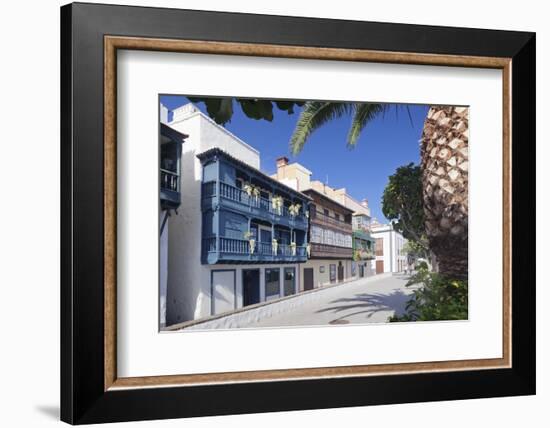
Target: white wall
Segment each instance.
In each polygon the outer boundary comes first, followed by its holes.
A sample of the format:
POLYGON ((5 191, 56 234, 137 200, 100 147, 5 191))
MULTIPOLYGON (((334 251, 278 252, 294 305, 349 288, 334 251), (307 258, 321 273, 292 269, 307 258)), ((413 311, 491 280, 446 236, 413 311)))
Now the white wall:
MULTIPOLYGON (((314 273, 314 287, 317 288, 323 286, 330 285, 330 265, 332 264, 336 265, 336 280, 333 284, 338 282, 338 265, 340 261, 344 267, 344 281, 348 281, 355 278, 351 276, 351 260, 341 259, 309 259, 306 263, 300 264, 301 268, 302 278, 300 285, 300 290, 304 290, 304 269, 308 268, 312 268, 314 273), (324 272, 321 272, 321 267, 324 267, 324 272)), ((355 277, 359 275, 357 269, 355 277)))
POLYGON ((391 272, 395 273, 405 270, 405 265, 407 257, 401 254, 401 250, 407 240, 397 231, 389 228, 389 226, 385 225, 384 226, 371 229, 371 234, 373 238, 383 238, 383 256, 376 255, 376 260, 384 260, 384 273, 391 272))
MULTIPOLYGON (((67 1, 45 0, 31 0, 24 2, 10 2, 3 6, 0 30, 3 40, 17 40, 3 45, 3 60, 15 66, 3 68, 1 83, 4 102, 0 104, 1 118, 11 125, 0 127, 1 141, 11 142, 20 141, 20 130, 28 128, 29 98, 49 105, 33 118, 33 129, 40 129, 40 138, 28 141, 26 168, 37 173, 20 177, 20 168, 21 144, 2 144, 0 159, 0 178, 3 183, 12 183, 16 175, 21 186, 5 185, 1 190, 3 199, 15 205, 26 205, 20 186, 39 189, 34 194, 34 205, 41 208, 39 222, 36 209, 0 210, 1 253, 5 262, 0 270, 0 283, 10 285, 1 288, 3 339, 17 351, 4 353, 0 356, 3 385, 10 397, 9 405, 3 406, 2 423, 10 427, 58 427, 59 381, 59 150, 59 6, 67 1), (32 389, 20 379, 22 375, 34 380, 32 389), (25 317, 19 305, 12 302, 25 302, 25 317), (36 355, 40 356, 30 361, 24 355, 36 355)), ((440 427, 443 420, 446 428, 467 428, 489 423, 500 428, 512 428, 547 420, 547 406, 550 401, 550 369, 546 363, 550 357, 550 312, 544 309, 550 298, 545 269, 538 269, 537 327, 539 372, 537 396, 333 409, 127 423, 124 427, 244 428, 258 427, 277 428, 283 426, 364 427, 366 422, 372 426, 440 427)), ((334 2, 298 2, 291 0, 263 2, 212 0, 101 0, 101 3, 119 3, 143 5, 365 20, 537 31, 537 61, 538 93, 544 95, 550 92, 549 74, 550 30, 547 24, 546 2, 527 0, 520 2, 483 2, 468 0, 449 6, 436 0, 379 2, 360 2, 349 0, 334 2)), ((538 96, 537 158, 539 183, 550 182, 550 168, 544 167, 550 156, 550 133, 543 120, 550 115, 550 109, 543 96, 538 96)), ((550 212, 550 200, 547 187, 539 184, 537 211, 539 238, 537 242, 537 259, 540 267, 550 256, 550 228, 544 227, 545 213, 550 212)))
MULTIPOLYGON (((170 219, 168 218, 159 240, 159 303, 160 323, 162 327, 166 322, 166 303, 167 291, 168 269, 168 240, 170 219)), ((166 213, 165 211, 159 211, 159 223, 161 226, 166 213)))

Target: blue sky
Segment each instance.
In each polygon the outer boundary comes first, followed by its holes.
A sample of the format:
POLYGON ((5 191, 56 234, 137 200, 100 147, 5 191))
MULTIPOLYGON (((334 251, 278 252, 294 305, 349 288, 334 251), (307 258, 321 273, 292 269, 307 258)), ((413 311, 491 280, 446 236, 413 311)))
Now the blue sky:
MULTIPOLYGON (((412 122, 405 109, 392 108, 383 116, 379 116, 364 129, 356 147, 350 150, 346 146, 346 139, 351 119, 348 115, 326 124, 313 133, 307 142, 303 151, 297 156, 290 156, 289 141, 299 115, 299 108, 295 108, 295 113, 290 115, 274 107, 274 118, 272 122, 251 119, 245 116, 235 102, 233 118, 224 126, 230 131, 243 140, 260 151, 261 167, 263 171, 270 174, 276 172, 275 159, 284 155, 292 161, 297 161, 313 172, 312 179, 320 180, 335 188, 345 187, 350 195, 359 200, 368 199, 372 216, 383 222, 387 221, 381 212, 381 198, 389 176, 394 173, 397 167, 413 162, 418 164, 420 157, 419 142, 428 106, 409 106, 412 122)), ((189 101, 183 96, 162 96, 160 101, 171 111, 189 101)), ((201 102, 197 106, 205 112, 204 106, 201 102)))

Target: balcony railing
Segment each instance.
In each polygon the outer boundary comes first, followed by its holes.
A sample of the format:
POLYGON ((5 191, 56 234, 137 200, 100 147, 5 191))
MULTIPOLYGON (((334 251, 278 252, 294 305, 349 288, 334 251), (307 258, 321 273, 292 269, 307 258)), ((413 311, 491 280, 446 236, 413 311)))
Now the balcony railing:
POLYGON ((160 169, 160 184, 162 189, 178 192, 178 175, 170 170, 160 169))
POLYGON ((297 261, 299 259, 303 261, 307 258, 307 250, 306 246, 296 246, 294 249, 292 245, 278 244, 276 251, 272 243, 256 242, 252 252, 249 240, 219 237, 219 252, 216 247, 217 241, 215 237, 211 237, 204 240, 204 250, 208 253, 218 253, 223 256, 244 256, 250 260, 265 260, 278 261, 278 259, 284 260, 297 261))
MULTIPOLYGON (((229 184, 220 182, 220 197, 241 204, 244 206, 258 209, 266 213, 297 220, 306 221, 306 217, 302 206, 299 214, 295 215, 292 214, 287 206, 281 206, 276 208, 273 204, 272 200, 258 196, 250 195, 245 191, 229 184)), ((203 196, 204 198, 216 196, 216 182, 211 182, 203 183, 203 196)))
POLYGON ((311 243, 311 257, 335 257, 352 258, 353 254, 353 249, 350 247, 343 247, 324 244, 315 243, 311 243))
POLYGON ((164 169, 160 169, 160 194, 161 204, 163 208, 168 209, 175 209, 180 206, 181 201, 181 197, 179 189, 179 175, 176 173, 169 170, 164 169))
POLYGON ((371 260, 375 258, 375 256, 373 252, 367 249, 359 248, 360 249, 355 249, 353 254, 354 256, 354 260, 358 261, 361 260, 371 260))
POLYGON ((348 222, 332 217, 321 212, 313 212, 311 218, 314 223, 331 226, 334 226, 348 231, 352 229, 352 223, 348 222))

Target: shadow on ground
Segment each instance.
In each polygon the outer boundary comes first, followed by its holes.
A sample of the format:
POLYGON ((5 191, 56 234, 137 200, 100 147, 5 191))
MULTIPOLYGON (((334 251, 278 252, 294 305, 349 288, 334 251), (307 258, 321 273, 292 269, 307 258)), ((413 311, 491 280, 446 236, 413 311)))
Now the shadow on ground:
POLYGON ((332 321, 334 322, 345 320, 346 318, 363 314, 366 320, 370 319, 375 313, 393 311, 395 315, 401 315, 404 313, 406 304, 412 295, 404 293, 402 290, 394 290, 391 294, 369 293, 363 293, 355 294, 353 297, 341 298, 331 301, 329 307, 318 310, 317 313, 332 312, 336 315, 345 312, 352 311, 332 321))

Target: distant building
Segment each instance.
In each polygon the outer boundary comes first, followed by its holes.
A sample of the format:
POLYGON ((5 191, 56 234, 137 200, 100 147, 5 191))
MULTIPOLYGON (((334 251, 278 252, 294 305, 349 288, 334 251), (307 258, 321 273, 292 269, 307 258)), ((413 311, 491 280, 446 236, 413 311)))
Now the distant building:
POLYGON ((246 306, 297 293, 301 273, 299 266, 307 260, 307 241, 309 197, 261 172, 259 152, 216 123, 190 103, 173 111, 173 117, 169 125, 173 130, 190 135, 182 149, 181 164, 181 191, 186 196, 177 214, 171 217, 168 244, 167 299, 167 325, 179 323, 228 312, 246 306))
POLYGON ((403 251, 403 247, 407 241, 399 232, 394 229, 392 224, 379 224, 377 223, 372 225, 371 234, 375 241, 375 269, 377 274, 390 272, 392 273, 403 272, 407 267, 407 256, 403 251))

